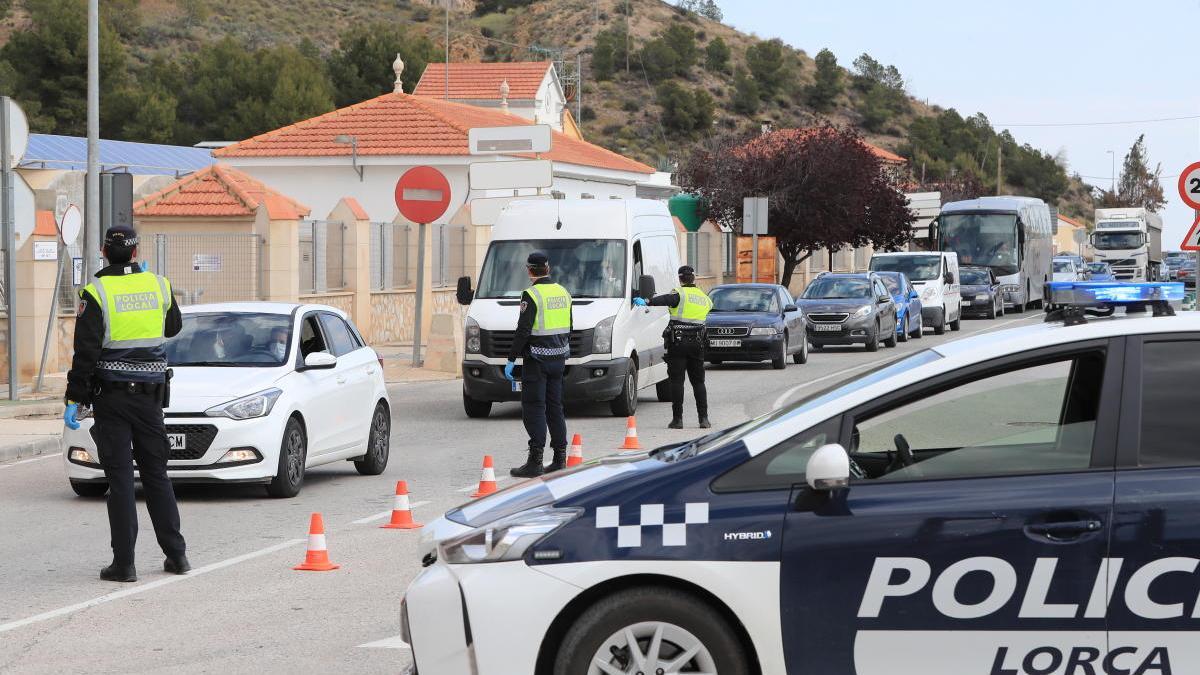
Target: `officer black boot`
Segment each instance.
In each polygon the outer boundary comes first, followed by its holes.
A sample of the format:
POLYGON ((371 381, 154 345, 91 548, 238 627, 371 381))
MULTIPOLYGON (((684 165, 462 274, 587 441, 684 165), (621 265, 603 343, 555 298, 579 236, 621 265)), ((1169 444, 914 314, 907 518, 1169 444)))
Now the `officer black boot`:
POLYGON ((535 477, 544 474, 543 460, 544 448, 531 448, 530 447, 528 452, 528 457, 525 464, 516 468, 510 469, 510 475, 517 477, 535 477))
POLYGON ((564 469, 566 465, 566 449, 552 449, 552 463, 544 469, 545 473, 550 473, 564 469))
POLYGON ((105 581, 126 582, 137 582, 136 571, 134 565, 118 565, 115 563, 103 568, 100 572, 100 578, 105 581))
POLYGON ((176 557, 172 557, 168 556, 164 561, 164 571, 168 573, 180 575, 186 574, 192 569, 190 564, 185 555, 181 555, 176 557))
POLYGON ((712 426, 707 416, 703 414, 699 416, 699 427, 703 429, 708 429, 712 426))
POLYGON ((674 416, 668 426, 669 429, 683 429, 683 421, 681 416, 674 416))

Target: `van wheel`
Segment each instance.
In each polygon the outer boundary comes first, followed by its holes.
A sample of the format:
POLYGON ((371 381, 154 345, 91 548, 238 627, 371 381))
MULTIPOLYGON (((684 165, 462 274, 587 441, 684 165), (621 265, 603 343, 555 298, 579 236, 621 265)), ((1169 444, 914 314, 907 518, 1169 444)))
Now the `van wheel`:
POLYGON ((591 605, 571 626, 557 651, 552 673, 666 673, 720 673, 724 675, 748 675, 750 668, 745 651, 732 626, 712 607, 683 591, 658 587, 635 587, 615 593, 591 605))
POLYGON ((951 331, 959 331, 961 328, 961 309, 960 312, 960 316, 954 320, 949 323, 951 331))
POLYGON ((670 384, 669 380, 663 380, 655 384, 657 401, 662 402, 671 402, 671 397, 670 384))
POLYGON ((479 401, 468 396, 464 389, 463 396, 463 400, 464 410, 467 416, 472 419, 488 417, 493 403, 489 401, 479 401))
POLYGON ((946 323, 944 311, 938 317, 938 322, 933 326, 935 335, 944 335, 946 328, 946 323))
POLYGON ((74 492, 80 497, 95 498, 103 497, 106 493, 109 487, 107 482, 83 482, 71 480, 70 484, 74 492))
POLYGON ((635 415, 638 401, 637 386, 638 378, 636 361, 630 360, 630 366, 624 380, 620 394, 610 402, 610 408, 612 415, 620 417, 626 417, 635 415))
POLYGON ((379 475, 383 473, 387 466, 390 450, 390 416, 386 406, 381 401, 376 407, 372 417, 368 440, 368 451, 361 459, 353 461, 355 468, 362 475, 379 475))
POLYGON ((294 416, 288 421, 283 434, 276 473, 267 487, 267 491, 270 496, 280 498, 290 498, 296 496, 301 490, 304 479, 306 456, 306 439, 303 427, 294 416))

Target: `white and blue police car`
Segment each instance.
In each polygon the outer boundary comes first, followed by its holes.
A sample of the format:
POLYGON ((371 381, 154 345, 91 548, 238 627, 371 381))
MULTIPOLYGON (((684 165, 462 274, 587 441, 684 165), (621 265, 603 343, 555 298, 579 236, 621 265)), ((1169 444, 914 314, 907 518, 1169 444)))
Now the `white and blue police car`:
POLYGON ((1200 315, 1164 316, 1183 295, 1179 284, 1076 284, 1052 285, 1059 321, 959 340, 891 362, 878 370, 737 427, 685 444, 604 459, 516 486, 449 512, 428 528, 426 566, 409 587, 402 606, 403 631, 421 675, 748 673, 819 675, 1162 675, 1200 672, 1200 421, 1200 315), (1095 320, 1123 305, 1122 317, 1095 320))

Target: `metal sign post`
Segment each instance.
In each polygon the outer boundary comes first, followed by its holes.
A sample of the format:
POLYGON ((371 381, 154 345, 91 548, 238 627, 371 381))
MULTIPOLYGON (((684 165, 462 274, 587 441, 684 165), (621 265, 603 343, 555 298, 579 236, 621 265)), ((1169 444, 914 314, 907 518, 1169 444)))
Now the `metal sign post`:
POLYGON ((448 209, 451 196, 450 184, 445 175, 436 169, 428 166, 417 166, 406 171, 397 182, 395 189, 395 201, 400 212, 407 219, 418 224, 418 251, 412 365, 419 368, 422 364, 421 353, 422 329, 424 306, 423 296, 425 289, 425 246, 427 225, 443 216, 448 209))
POLYGON ((764 197, 746 197, 743 201, 743 233, 752 235, 752 260, 751 283, 758 283, 758 259, 759 253, 758 238, 760 234, 764 235, 768 234, 768 199, 764 197))
POLYGON ((52 297, 52 304, 48 315, 46 333, 36 382, 33 391, 40 392, 43 384, 44 373, 52 334, 54 332, 62 277, 66 257, 69 253, 68 247, 76 241, 82 227, 82 214, 75 205, 71 205, 66 208, 58 225, 59 241, 55 242, 58 249, 54 291, 52 297))
POLYGON ((3 96, 0 100, 0 222, 4 244, 5 260, 4 272, 5 302, 7 317, 8 387, 10 400, 17 400, 19 387, 16 351, 15 274, 15 262, 16 258, 14 220, 14 175, 12 164, 10 99, 3 96))

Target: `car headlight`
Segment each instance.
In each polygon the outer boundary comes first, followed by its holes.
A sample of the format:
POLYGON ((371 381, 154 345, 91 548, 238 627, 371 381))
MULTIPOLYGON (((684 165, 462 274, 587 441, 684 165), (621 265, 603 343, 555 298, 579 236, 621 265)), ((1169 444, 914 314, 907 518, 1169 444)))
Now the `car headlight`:
POLYGON ((776 327, 772 326, 765 326, 763 327, 755 327, 751 329, 749 334, 752 336, 768 336, 780 334, 780 330, 776 327))
POLYGON ((465 533, 440 542, 438 557, 447 563, 454 564, 512 561, 522 558, 529 548, 548 535, 576 518, 582 513, 582 509, 575 508, 565 509, 543 506, 518 513, 465 533))
POLYGON ((593 353, 600 354, 605 354, 611 352, 612 348, 612 339, 616 316, 613 316, 603 320, 595 326, 593 334, 593 353))
POLYGON ((989 300, 989 295, 985 293, 980 293, 975 295, 975 300, 982 302, 989 300))
POLYGON ((1017 285, 1011 284, 1001 285, 1001 291, 1008 293, 1016 293, 1020 291, 1020 287, 1017 285))
POLYGON ((851 318, 860 318, 868 316, 872 310, 872 305, 865 305, 856 310, 851 316, 851 318))
POLYGON ((481 353, 481 331, 478 322, 472 318, 468 317, 465 323, 465 353, 481 353))
POLYGON ((212 417, 226 417, 236 420, 243 420, 267 416, 271 411, 275 403, 283 392, 277 388, 272 388, 216 406, 205 411, 206 415, 212 417))
POLYGON ((936 293, 935 288, 931 287, 926 287, 923 291, 921 295, 922 301, 931 301, 935 297, 936 293))

